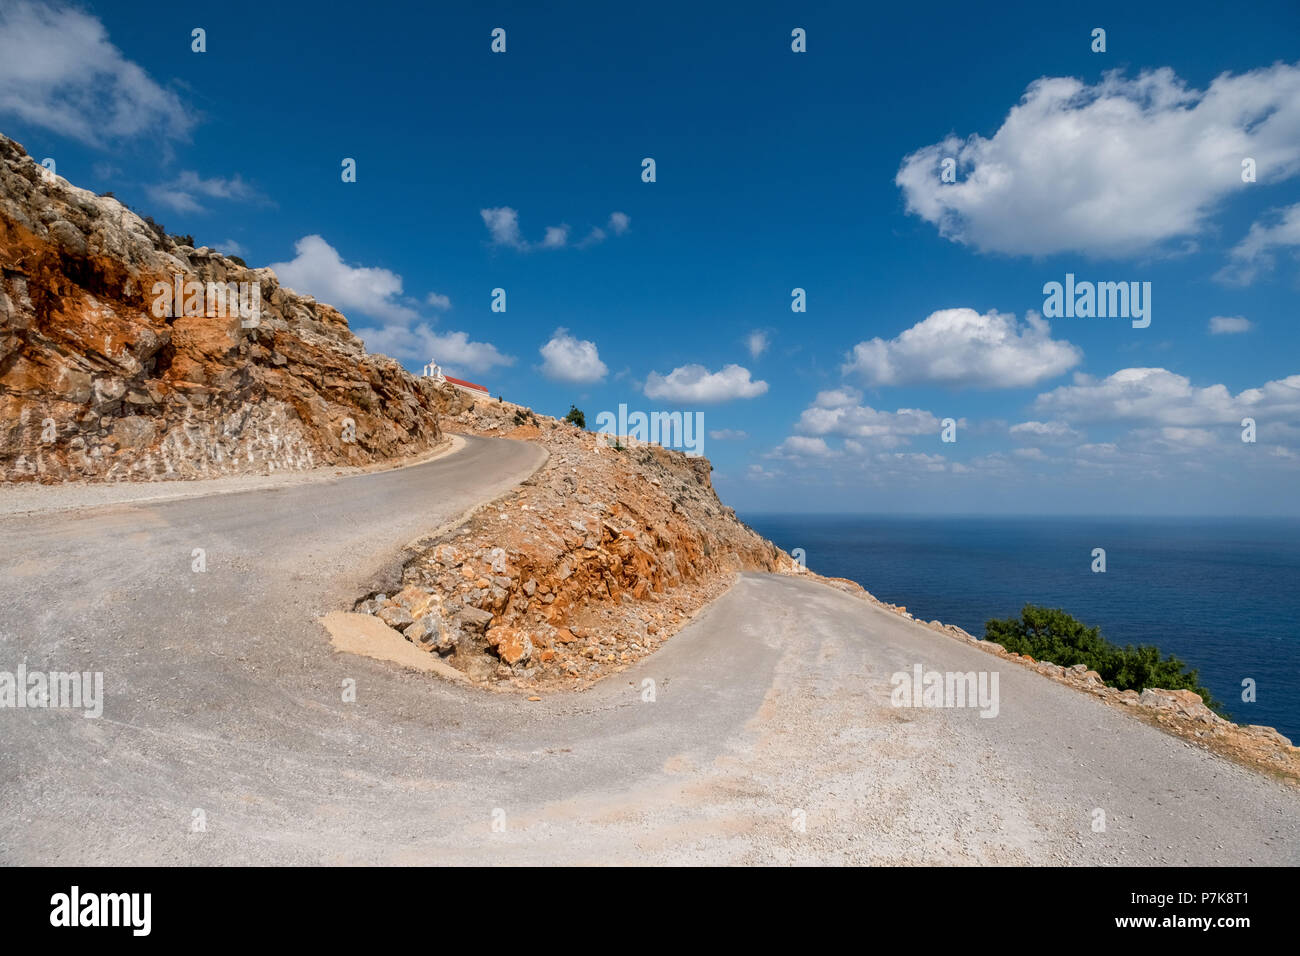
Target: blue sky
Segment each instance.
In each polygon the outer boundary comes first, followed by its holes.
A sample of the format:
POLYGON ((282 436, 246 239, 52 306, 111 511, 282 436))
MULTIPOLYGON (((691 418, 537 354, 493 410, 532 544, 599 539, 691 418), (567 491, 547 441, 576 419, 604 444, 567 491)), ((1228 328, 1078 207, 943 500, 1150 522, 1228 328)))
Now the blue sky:
POLYGON ((0 129, 75 184, 114 195, 176 232, 278 271, 288 285, 338 306, 367 344, 417 370, 429 359, 541 411, 639 409, 702 412, 719 494, 740 511, 1296 514, 1300 464, 1300 9, 1292 2, 1250 4, 1104 4, 869 11, 861 4, 610 5, 368 4, 330 13, 316 5, 226 3, 193 11, 151 1, 63 6, 0 0, 0 129), (1151 325, 1135 329, 1127 318, 1042 318, 1045 282, 1151 282, 1151 325), (490 52, 493 28, 506 29, 506 53, 490 52), (507 312, 490 311, 492 289, 506 289, 507 312), (807 312, 791 312, 792 289, 806 289, 807 312), (356 159, 357 182, 341 181, 342 159, 356 159), (1244 416, 1257 420, 1256 442, 1241 441, 1244 416), (956 442, 941 441, 942 419, 957 420, 956 442), (1256 159, 1256 182, 1242 182, 1241 160, 1256 159), (792 29, 806 30, 807 52, 792 52, 792 29), (206 53, 191 51, 193 28, 206 30, 206 53), (656 182, 642 182, 642 158, 655 158, 656 182), (956 182, 942 182, 942 159, 953 158, 956 182), (1096 27, 1106 30, 1106 52, 1091 51, 1096 27))

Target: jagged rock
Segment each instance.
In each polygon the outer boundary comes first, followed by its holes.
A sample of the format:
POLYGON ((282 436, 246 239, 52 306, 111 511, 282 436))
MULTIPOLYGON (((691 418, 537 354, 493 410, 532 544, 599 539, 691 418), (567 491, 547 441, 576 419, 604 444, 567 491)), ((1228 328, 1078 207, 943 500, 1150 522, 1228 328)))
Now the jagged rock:
POLYGON ((507 626, 499 626, 491 629, 487 635, 488 645, 495 648, 500 659, 511 665, 527 662, 532 656, 535 649, 530 635, 521 629, 507 626))
POLYGON ((390 604, 379 609, 375 616, 393 628, 399 630, 414 622, 413 616, 405 606, 390 604))
POLYGON ((411 641, 424 645, 442 654, 448 654, 456 650, 460 635, 434 612, 423 616, 405 628, 403 634, 411 641))
POLYGON ((101 197, 45 173, 17 143, 0 135, 0 481, 165 480, 375 463, 424 452, 441 441, 440 415, 458 414, 469 400, 460 390, 412 376, 387 356, 369 355, 336 309, 282 287, 271 269, 250 269, 209 249, 178 245, 110 196, 101 197), (238 313, 240 283, 250 310, 260 292, 260 310, 253 325, 238 313), (180 278, 183 300, 167 309, 159 296, 180 278), (191 301, 183 283, 200 282, 203 292, 191 301), (221 294, 228 282, 235 288, 236 309, 221 294))
POLYGON ((473 606, 466 606, 461 612, 460 617, 464 626, 471 630, 483 632, 494 618, 492 613, 473 606))

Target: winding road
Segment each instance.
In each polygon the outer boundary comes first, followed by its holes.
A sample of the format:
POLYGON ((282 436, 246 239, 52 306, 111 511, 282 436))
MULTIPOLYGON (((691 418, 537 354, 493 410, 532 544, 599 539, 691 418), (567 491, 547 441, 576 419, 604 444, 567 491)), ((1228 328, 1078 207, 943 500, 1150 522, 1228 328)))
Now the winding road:
POLYGON ((469 437, 458 452, 408 468, 239 492, 0 516, 0 669, 101 671, 106 691, 102 718, 59 709, 0 709, 0 864, 861 863, 1300 864, 1300 793, 1198 749, 1084 695, 808 579, 748 574, 654 655, 582 693, 547 694, 542 701, 466 686, 333 650, 318 620, 394 570, 403 544, 502 494, 541 465, 546 454, 533 444, 469 437), (999 713, 990 720, 974 709, 894 708, 890 676, 919 664, 936 671, 999 671, 999 713), (356 702, 344 702, 341 686, 355 680, 356 702), (194 549, 203 549, 206 571, 194 571, 194 549))

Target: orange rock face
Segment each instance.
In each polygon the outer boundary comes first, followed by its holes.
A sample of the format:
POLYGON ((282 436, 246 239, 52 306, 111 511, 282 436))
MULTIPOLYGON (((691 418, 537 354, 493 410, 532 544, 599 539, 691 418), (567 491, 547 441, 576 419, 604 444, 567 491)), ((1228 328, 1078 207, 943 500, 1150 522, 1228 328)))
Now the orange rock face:
POLYGON ((656 649, 745 569, 795 571, 791 558, 740 522, 713 492, 708 461, 650 445, 615 451, 603 437, 539 415, 518 426, 513 405, 482 398, 444 423, 449 430, 535 441, 550 451, 549 461, 516 491, 481 509, 458 528, 432 542, 405 568, 398 603, 436 607, 458 639, 448 663, 478 679, 518 681, 529 687, 547 681, 591 680, 627 665, 656 649))
POLYGON ((440 441, 439 415, 466 406, 458 390, 413 376, 388 357, 367 354, 338 311, 283 287, 270 269, 251 269, 212 250, 181 245, 114 200, 69 185, 32 161, 18 144, 0 135, 0 481, 147 480, 205 477, 344 464, 362 465, 420 453, 440 441), (240 297, 224 295, 228 282, 259 308, 249 317, 239 313, 240 297), (190 302, 169 294, 178 284, 204 290, 190 302))

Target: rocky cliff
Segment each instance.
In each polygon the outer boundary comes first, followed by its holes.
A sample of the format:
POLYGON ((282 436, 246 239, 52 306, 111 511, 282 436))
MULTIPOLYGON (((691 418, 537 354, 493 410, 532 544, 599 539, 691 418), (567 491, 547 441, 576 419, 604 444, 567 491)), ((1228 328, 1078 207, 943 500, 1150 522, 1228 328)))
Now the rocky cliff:
POLYGON ((388 357, 367 354, 339 311, 282 287, 270 269, 251 269, 212 250, 184 245, 112 198, 74 187, 33 161, 17 143, 0 135, 0 481, 147 480, 207 477, 342 464, 360 465, 418 454, 440 442, 439 414, 464 406, 456 391, 411 375, 388 357))
POLYGON ((401 577, 387 592, 369 594, 355 609, 375 616, 419 647, 476 680, 514 682, 527 688, 549 683, 580 684, 620 669, 653 651, 731 584, 738 570, 796 571, 789 556, 741 522, 713 491, 708 460, 650 445, 615 449, 607 438, 510 404, 484 399, 445 422, 448 430, 536 442, 548 450, 549 460, 514 492, 476 512, 450 531, 432 536, 415 547, 401 577))

